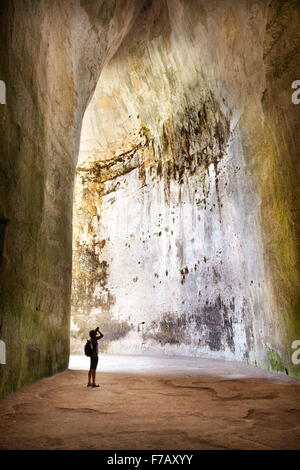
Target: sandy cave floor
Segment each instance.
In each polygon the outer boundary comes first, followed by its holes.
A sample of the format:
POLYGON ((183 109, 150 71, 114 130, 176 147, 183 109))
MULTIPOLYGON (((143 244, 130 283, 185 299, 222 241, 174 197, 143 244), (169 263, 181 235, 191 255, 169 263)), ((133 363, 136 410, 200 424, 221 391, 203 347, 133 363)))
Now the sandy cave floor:
POLYGON ((37 382, 24 388, 0 401, 0 449, 184 449, 300 449, 300 382, 282 374, 275 374, 235 362, 200 358, 102 355, 99 361, 98 381, 102 387, 93 389, 86 387, 86 370, 89 358, 71 355, 70 369, 64 372, 37 382))

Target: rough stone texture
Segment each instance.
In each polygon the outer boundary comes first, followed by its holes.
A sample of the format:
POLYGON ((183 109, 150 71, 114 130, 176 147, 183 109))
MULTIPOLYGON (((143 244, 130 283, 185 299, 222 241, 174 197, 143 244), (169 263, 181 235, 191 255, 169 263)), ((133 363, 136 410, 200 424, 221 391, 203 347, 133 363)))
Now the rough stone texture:
POLYGON ((5 340, 7 347, 7 365, 0 368, 0 397, 33 380, 66 368, 68 364, 72 242, 71 236, 72 216, 72 199, 74 172, 77 159, 82 118, 85 108, 95 86, 102 66, 116 50, 135 15, 135 2, 130 0, 114 2, 69 0, 32 2, 25 0, 15 1, 2 1, 0 6, 1 36, 0 76, 6 83, 7 105, 1 105, 0 146, 0 188, 1 271, 0 275, 1 293, 1 338, 5 340))
POLYGON ((0 231, 1 337, 7 344, 7 365, 0 368, 0 396, 38 378, 65 368, 68 360, 71 275, 71 234, 73 182, 82 118, 102 68, 104 86, 99 109, 110 108, 105 119, 113 119, 114 126, 103 124, 100 149, 96 144, 94 155, 87 141, 88 155, 80 175, 89 179, 85 208, 95 212, 85 216, 94 225, 96 250, 88 232, 85 236, 84 258, 85 272, 94 274, 82 290, 106 314, 108 324, 115 322, 109 338, 130 338, 125 344, 141 346, 142 335, 136 329, 136 321, 145 321, 145 341, 150 347, 189 352, 208 351, 299 374, 299 369, 290 363, 291 341, 300 337, 299 315, 299 107, 291 104, 291 82, 299 77, 299 1, 172 0, 168 1, 111 0, 2 0, 0 8, 0 79, 6 83, 6 105, 0 105, 0 231), (126 272, 121 279, 129 290, 128 303, 123 302, 126 291, 115 297, 111 283, 120 281, 118 262, 126 272), (103 216, 104 234, 113 233, 121 242, 120 253, 100 233, 95 215, 103 216), (147 243, 151 247, 142 261, 135 257, 150 228, 147 243), (141 202, 126 206, 130 189, 141 202), (132 234, 133 239, 125 251, 124 238, 132 234), (151 316, 146 317, 146 304, 151 299, 151 316), (114 210, 107 200, 114 197, 116 201, 114 210), (166 297, 165 305, 160 304, 162 292, 166 297), (114 183, 121 187, 111 195, 114 183), (116 255, 128 254, 120 261, 116 255), (93 278, 98 284, 96 295, 93 278))
POLYGON ((291 85, 299 68, 299 2, 199 1, 173 1, 155 3, 144 9, 114 57, 104 69, 84 118, 76 183, 74 231, 73 297, 72 301, 74 349, 83 347, 78 338, 84 338, 92 322, 103 325, 107 350, 114 352, 144 351, 183 354, 207 354, 218 357, 233 358, 299 376, 299 368, 291 363, 291 342, 300 337, 299 318, 299 161, 297 153, 299 146, 299 110, 291 101, 291 85))
POLYGON ((102 358, 107 364, 107 371, 110 363, 119 362, 120 371, 99 373, 100 389, 90 389, 85 386, 87 371, 70 370, 28 386, 0 401, 0 449, 167 449, 300 449, 300 434, 299 381, 279 374, 274 374, 235 362, 196 358, 156 358, 123 356, 119 358, 102 358))

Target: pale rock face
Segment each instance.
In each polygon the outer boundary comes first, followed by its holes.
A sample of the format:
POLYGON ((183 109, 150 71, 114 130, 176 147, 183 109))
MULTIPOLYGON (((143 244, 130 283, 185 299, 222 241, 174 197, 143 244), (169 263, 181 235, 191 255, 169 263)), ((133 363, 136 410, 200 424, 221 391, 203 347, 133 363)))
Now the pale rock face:
POLYGON ((261 184, 272 177, 265 168, 267 160, 272 158, 262 97, 267 87, 266 68, 269 36, 265 34, 273 12, 266 2, 250 4, 227 1, 223 3, 173 1, 157 3, 141 14, 117 53, 103 71, 83 120, 74 205, 74 233, 72 314, 75 324, 80 327, 74 337, 86 334, 92 322, 101 324, 107 333, 105 348, 111 352, 161 352, 171 354, 189 354, 233 358, 273 368, 294 370, 289 358, 291 331, 282 315, 282 299, 278 296, 266 234, 276 217, 261 184))
POLYGON ((116 51, 140 8, 134 0, 120 1, 115 6, 108 1, 63 1, 42 0, 38 2, 5 0, 0 5, 0 29, 1 43, 0 76, 6 85, 6 104, 0 108, 0 280, 1 289, 0 304, 0 334, 7 347, 6 365, 0 369, 0 397, 35 379, 64 369, 68 366, 72 251, 72 198, 74 174, 77 159, 83 113, 97 82, 102 66, 116 51))

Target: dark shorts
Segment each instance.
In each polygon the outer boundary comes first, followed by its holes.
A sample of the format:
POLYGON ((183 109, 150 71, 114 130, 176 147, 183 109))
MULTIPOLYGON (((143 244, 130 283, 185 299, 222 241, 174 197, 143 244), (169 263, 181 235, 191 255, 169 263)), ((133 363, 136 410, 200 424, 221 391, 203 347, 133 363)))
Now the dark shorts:
POLYGON ((94 357, 89 358, 91 359, 90 364, 90 370, 96 370, 98 362, 98 356, 94 357))

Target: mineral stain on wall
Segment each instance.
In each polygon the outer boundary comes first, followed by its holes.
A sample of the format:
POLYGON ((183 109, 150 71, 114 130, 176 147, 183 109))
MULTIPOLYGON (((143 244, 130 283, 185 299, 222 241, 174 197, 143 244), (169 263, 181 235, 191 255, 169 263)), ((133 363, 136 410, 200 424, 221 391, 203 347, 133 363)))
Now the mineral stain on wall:
POLYGON ((3 0, 0 4, 0 35, 1 39, 0 76, 6 84, 6 104, 0 106, 0 230, 1 338, 7 345, 7 364, 0 368, 0 396, 42 377, 64 369, 68 366, 70 301, 72 274, 72 196, 82 120, 83 124, 75 184, 73 246, 72 344, 77 341, 80 353, 89 328, 98 324, 104 328, 108 351, 130 351, 178 354, 203 354, 240 360, 298 376, 300 368, 291 362, 291 342, 300 338, 299 263, 299 189, 300 108, 291 102, 291 83, 298 77, 300 4, 297 0, 226 0, 218 2, 207 0, 149 0, 30 2, 3 0))
MULTIPOLYGON (((160 305, 149 314, 145 310, 145 304, 151 305, 142 291, 149 292, 150 278, 151 264, 147 266, 147 251, 153 251, 158 266, 163 262, 155 253, 161 246, 168 245, 169 256, 175 256, 174 262, 180 267, 184 261, 184 249, 181 231, 180 207, 186 203, 192 209, 191 220, 197 216, 195 210, 195 193, 205 198, 209 191, 205 187, 205 176, 211 169, 217 176, 219 163, 225 154, 230 134, 230 125, 210 91, 208 90, 205 103, 199 102, 197 107, 186 107, 187 98, 185 97, 183 110, 177 110, 161 124, 158 136, 144 123, 134 132, 139 139, 132 147, 108 159, 95 160, 95 147, 91 153, 82 152, 77 171, 75 205, 75 228, 74 233, 72 317, 79 330, 72 333, 73 338, 83 337, 87 334, 89 322, 98 320, 101 324, 105 323, 109 332, 105 338, 119 339, 132 329, 136 331, 140 314, 147 317, 147 333, 140 337, 140 345, 133 340, 131 346, 146 348, 148 338, 161 345, 184 344, 194 346, 193 329, 185 325, 186 332, 180 332, 178 328, 183 318, 189 318, 182 307, 185 301, 181 300, 179 311, 175 301, 175 310, 165 315, 160 305), (147 220, 143 221, 143 231, 137 233, 135 220, 131 226, 129 212, 135 212, 137 221, 146 205, 147 220), (107 228, 107 209, 119 217, 117 230, 107 228), (131 317, 135 319, 122 336, 112 334, 118 321, 129 326, 131 317), (163 187, 163 195, 157 206, 159 213, 152 216, 150 207, 157 198, 163 187), (125 269, 128 257, 135 261, 138 271, 125 269), (121 215, 118 208, 119 198, 127 198, 126 207, 121 215), (152 318, 160 317, 158 331, 148 324, 152 318), (135 201, 129 196, 132 191, 141 193, 141 201, 135 201), (164 214, 171 209, 171 199, 175 197, 172 207, 172 219, 164 214), (110 278, 110 264, 117 279, 114 283, 110 278), (190 185, 195 187, 190 200, 189 178, 193 178, 190 185), (122 226, 122 237, 118 239, 118 228, 122 226), (121 249, 122 245, 128 250, 125 254, 121 249), (141 287, 133 286, 139 282, 143 282, 141 287), (127 303, 135 305, 128 308, 127 303)), ((176 291, 176 283, 184 284, 189 273, 189 267, 179 269, 181 277, 161 281, 160 274, 154 272, 155 283, 151 287, 156 290, 155 296, 164 305, 166 285, 172 283, 176 291)), ((218 330, 221 326, 214 325, 213 329, 202 344, 207 345, 213 350, 222 350, 221 336, 218 330)), ((197 300, 192 303, 193 310, 200 309, 197 300)), ((73 341, 73 350, 79 350, 78 341, 73 341)), ((204 313, 208 306, 202 306, 204 313)), ((135 113, 142 113, 139 108, 135 113)))
MULTIPOLYGON (((137 99, 141 95, 131 88, 129 95, 121 89, 115 73, 129 76, 136 63, 132 58, 125 68, 115 70, 117 65, 113 61, 100 81, 85 118, 82 134, 82 143, 76 179, 74 229, 72 316, 75 328, 72 334, 74 352, 79 346, 78 337, 84 339, 92 321, 107 327, 107 349, 113 351, 172 351, 180 354, 209 352, 231 357, 235 356, 234 330, 233 321, 240 334, 240 355, 247 349, 247 329, 243 323, 242 309, 236 311, 231 307, 232 297, 222 299, 230 279, 225 279, 226 253, 223 261, 221 255, 224 243, 232 243, 223 236, 227 224, 222 219, 224 191, 227 181, 220 185, 218 180, 224 169, 223 160, 227 156, 231 133, 230 128, 231 110, 225 110, 205 83, 198 83, 198 92, 196 97, 184 89, 169 104, 164 119, 153 119, 153 112, 158 113, 160 96, 153 89, 153 96, 145 103, 137 99), (146 321, 141 335, 139 328, 142 318, 146 321), (112 334, 120 321, 120 334, 112 334)), ((161 88, 167 85, 173 88, 169 74, 161 74, 161 88)), ((145 62, 143 69, 148 70, 146 57, 140 52, 138 57, 145 62)), ((149 77, 142 74, 140 78, 149 85, 149 77)), ((168 89, 160 106, 167 103, 168 89)))
MULTIPOLYGON (((85 330, 79 326, 82 339, 93 320, 105 324, 109 335, 117 321, 124 326, 119 336, 110 336, 105 349, 114 352, 158 352, 181 354, 202 354, 246 361, 253 364, 295 373, 289 357, 290 346, 283 312, 295 296, 291 291, 285 308, 275 287, 274 253, 281 258, 274 243, 269 244, 273 208, 268 206, 271 195, 282 184, 272 179, 273 170, 260 162, 268 162, 272 154, 264 119, 273 120, 264 70, 267 62, 274 68, 276 63, 269 37, 280 25, 292 11, 292 6, 260 5, 226 2, 227 8, 214 9, 209 2, 177 1, 154 2, 142 9, 135 25, 103 72, 84 118, 74 201, 73 303, 72 309, 75 326, 86 324, 85 330), (85 251, 97 260, 93 272, 88 273, 78 262, 85 251), (106 266, 105 283, 99 276, 99 266, 106 266), (269 320, 277 318, 277 331, 269 320), (264 178, 271 178, 269 187, 263 184, 264 178), (236 47, 229 46, 228 37, 236 47)), ((295 66, 295 55, 290 58, 295 66)))

